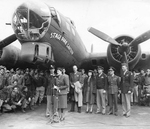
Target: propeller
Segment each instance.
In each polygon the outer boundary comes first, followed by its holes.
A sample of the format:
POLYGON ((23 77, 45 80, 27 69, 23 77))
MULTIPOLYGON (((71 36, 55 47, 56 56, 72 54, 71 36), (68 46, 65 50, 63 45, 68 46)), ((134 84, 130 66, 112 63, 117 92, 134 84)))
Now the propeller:
POLYGON ((1 49, 10 44, 16 40, 17 40, 17 38, 15 34, 13 34, 9 36, 1 41, 0 42, 0 49, 1 49))
POLYGON ((90 32, 94 35, 109 43, 116 45, 119 45, 120 47, 120 44, 112 38, 104 33, 92 27, 91 27, 89 28, 88 29, 89 33, 90 32))
POLYGON ((106 34, 92 27, 88 28, 88 31, 94 35, 105 41, 114 45, 118 45, 114 47, 118 47, 117 46, 119 47, 117 49, 122 56, 121 60, 120 60, 121 62, 119 63, 124 63, 128 64, 129 60, 128 58, 128 54, 130 54, 131 47, 135 46, 135 47, 139 45, 139 44, 144 42, 148 40, 149 38, 150 40, 150 30, 147 31, 136 38, 129 43, 124 40, 126 39, 123 39, 121 43, 119 43, 115 40, 106 34))

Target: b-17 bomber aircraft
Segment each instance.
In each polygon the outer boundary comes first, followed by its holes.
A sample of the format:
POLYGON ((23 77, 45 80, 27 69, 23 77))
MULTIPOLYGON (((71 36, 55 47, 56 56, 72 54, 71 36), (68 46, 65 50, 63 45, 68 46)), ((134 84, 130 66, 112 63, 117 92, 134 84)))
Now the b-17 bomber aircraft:
POLYGON ((89 31, 100 38, 110 43, 108 47, 107 53, 92 53, 87 52, 85 47, 79 35, 76 30, 76 26, 75 26, 73 21, 69 18, 64 16, 53 7, 47 5, 47 4, 39 2, 25 2, 18 6, 13 15, 11 24, 14 31, 14 34, 13 34, 0 42, 0 64, 10 67, 13 66, 23 66, 25 67, 29 65, 34 66, 41 66, 47 68, 52 64, 70 69, 73 65, 77 65, 81 68, 87 69, 91 69, 96 68, 97 65, 100 65, 107 69, 109 68, 109 65, 113 66, 119 70, 122 62, 128 63, 131 69, 135 67, 139 68, 145 66, 143 67, 147 67, 150 63, 148 61, 150 58, 150 56, 142 53, 139 44, 149 39, 150 37, 150 33, 149 31, 134 39, 131 37, 126 35, 120 36, 115 39, 113 39, 105 34, 91 27, 89 31), (16 40, 18 40, 21 44, 21 50, 18 49, 9 45, 16 40))

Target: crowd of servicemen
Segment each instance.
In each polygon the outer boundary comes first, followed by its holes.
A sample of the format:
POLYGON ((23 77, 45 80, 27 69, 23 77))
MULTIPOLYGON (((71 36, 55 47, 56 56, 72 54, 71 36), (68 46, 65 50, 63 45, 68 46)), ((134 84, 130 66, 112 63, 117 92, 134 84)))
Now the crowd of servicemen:
POLYGON ((73 72, 68 75, 64 72, 66 72, 65 68, 58 68, 55 72, 55 68, 52 64, 49 70, 43 71, 44 70, 26 68, 25 70, 17 68, 14 70, 13 68, 9 70, 4 66, 0 66, 0 106, 1 112, 10 111, 15 111, 19 109, 24 113, 28 107, 33 111, 37 104, 41 105, 45 95, 46 97, 46 117, 51 117, 54 113, 58 111, 60 116, 61 121, 65 119, 65 114, 68 103, 68 99, 71 104, 71 108, 68 112, 75 112, 77 106, 77 112, 81 113, 83 104, 86 104, 86 113, 93 113, 93 107, 96 103, 96 109, 95 113, 104 115, 108 114, 109 115, 113 114, 117 116, 118 114, 118 99, 121 102, 123 111, 123 116, 128 117, 130 116, 131 108, 132 105, 138 105, 145 104, 149 105, 149 95, 146 99, 144 92, 149 94, 150 88, 150 69, 147 69, 146 73, 142 68, 140 71, 133 70, 132 72, 128 70, 127 64, 123 63, 121 67, 123 73, 119 76, 115 74, 116 68, 110 67, 107 74, 104 73, 104 68, 101 66, 97 66, 97 69, 92 70, 88 70, 87 75, 84 69, 80 69, 79 72, 76 65, 73 66, 73 72), (107 106, 109 106, 109 111, 105 111, 107 106))

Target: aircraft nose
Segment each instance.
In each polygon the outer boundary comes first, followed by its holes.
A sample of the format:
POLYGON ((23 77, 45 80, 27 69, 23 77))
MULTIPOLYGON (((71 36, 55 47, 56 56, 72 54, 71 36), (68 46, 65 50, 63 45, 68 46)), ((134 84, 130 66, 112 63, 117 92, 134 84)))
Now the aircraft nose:
POLYGON ((13 16, 12 21, 12 25, 18 39, 27 41, 29 40, 32 41, 36 41, 40 39, 44 36, 48 29, 51 21, 51 15, 49 7, 45 4, 40 2, 26 2, 22 4, 16 9, 16 10, 13 16))

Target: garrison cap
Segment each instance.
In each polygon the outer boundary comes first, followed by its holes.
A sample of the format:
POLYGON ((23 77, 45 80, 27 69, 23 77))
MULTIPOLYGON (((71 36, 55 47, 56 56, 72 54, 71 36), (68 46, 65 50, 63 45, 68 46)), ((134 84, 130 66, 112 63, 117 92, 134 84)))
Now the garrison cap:
POLYGON ((103 70, 105 69, 101 66, 97 66, 98 71, 99 69, 103 70))
POLYGON ((93 73, 93 71, 91 70, 89 70, 87 71, 93 73))
POLYGON ((64 70, 60 67, 59 67, 56 69, 61 71, 64 70))
POLYGON ((128 67, 128 64, 126 63, 122 63, 122 66, 124 66, 128 67))
POLYGON ((108 71, 115 71, 115 68, 114 67, 110 67, 108 71))
POLYGON ((133 69, 132 72, 138 73, 139 71, 137 69, 133 69))
POLYGON ((16 71, 19 71, 21 69, 17 68, 16 67, 16 71))
POLYGON ((6 70, 6 73, 10 73, 10 71, 8 70, 6 70))
POLYGON ((1 65, 0 68, 0 70, 3 69, 5 70, 5 67, 1 65))

